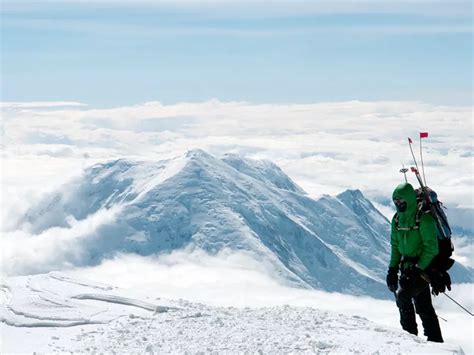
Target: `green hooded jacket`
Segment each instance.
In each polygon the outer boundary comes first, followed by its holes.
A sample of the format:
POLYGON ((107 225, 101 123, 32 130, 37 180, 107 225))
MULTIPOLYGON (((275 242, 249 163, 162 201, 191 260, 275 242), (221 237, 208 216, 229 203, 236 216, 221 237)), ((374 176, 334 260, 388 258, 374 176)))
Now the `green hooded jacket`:
MULTIPOLYGON (((423 270, 427 268, 433 259, 438 253, 438 247, 437 230, 435 222, 430 213, 424 213, 421 217, 419 224, 419 229, 401 230, 397 230, 395 215, 392 220, 391 227, 391 255, 389 267, 397 267, 400 263, 402 256, 411 257, 418 257, 418 267, 423 270)), ((392 196, 393 199, 397 198, 405 200, 407 204, 407 209, 403 212, 398 212, 398 226, 402 228, 411 228, 416 226, 416 218, 417 208, 416 193, 413 188, 409 183, 403 183, 396 187, 392 196)))

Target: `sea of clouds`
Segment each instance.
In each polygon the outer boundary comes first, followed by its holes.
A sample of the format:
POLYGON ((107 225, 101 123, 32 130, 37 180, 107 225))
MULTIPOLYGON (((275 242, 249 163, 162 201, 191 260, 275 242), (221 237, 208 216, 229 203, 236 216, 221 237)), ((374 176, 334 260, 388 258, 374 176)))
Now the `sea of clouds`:
POLYGON ((2 103, 3 125, 2 182, 6 187, 5 198, 11 198, 10 189, 18 189, 19 185, 33 193, 53 185, 63 176, 77 171, 95 161, 129 156, 155 159, 176 156, 191 148, 200 148, 217 155, 230 152, 242 154, 252 158, 265 158, 275 162, 310 194, 316 195, 339 192, 347 188, 359 188, 380 200, 389 199, 394 186, 404 179, 398 171, 402 164, 413 165, 407 142, 409 136, 415 140, 415 153, 418 153, 418 132, 429 131, 430 137, 424 140, 424 159, 428 184, 434 186, 449 204, 473 207, 473 181, 472 166, 473 146, 472 107, 437 106, 418 102, 349 102, 306 104, 253 104, 245 102, 223 102, 212 100, 204 102, 166 105, 157 102, 149 102, 132 106, 100 109, 77 103, 2 103))
MULTIPOLYGON (((200 251, 180 250, 170 254, 145 257, 134 255, 118 255, 94 267, 73 268, 71 261, 82 258, 80 246, 103 224, 114 220, 117 210, 101 211, 82 221, 70 220, 69 226, 50 229, 35 235, 17 225, 17 220, 30 205, 38 202, 43 194, 56 189, 67 180, 80 174, 84 168, 98 162, 117 158, 154 159, 159 160, 177 156, 190 149, 201 148, 217 156, 227 153, 237 153, 251 158, 268 159, 276 163, 297 183, 315 198, 325 194, 335 194, 349 188, 359 188, 389 217, 393 212, 390 203, 391 191, 404 178, 399 172, 401 165, 412 166, 407 136, 414 138, 418 154, 418 132, 427 130, 431 136, 424 141, 424 159, 428 184, 434 187, 445 202, 455 213, 453 219, 468 235, 457 243, 460 261, 472 266, 473 150, 472 107, 437 106, 419 102, 349 102, 306 104, 258 104, 212 100, 204 102, 165 105, 156 101, 124 107, 96 108, 73 102, 2 103, 3 132, 2 137, 1 179, 2 231, 0 242, 2 262, 2 276, 39 273, 51 270, 67 270, 75 275, 127 288, 137 288, 163 297, 180 298, 222 306, 268 306, 284 304, 314 307, 363 316, 397 328, 397 311, 393 302, 292 288, 284 284, 272 268, 250 254, 225 250, 212 256, 200 251)), ((436 297, 435 303, 441 314, 450 323, 442 323, 443 329, 449 338, 469 350, 472 322, 448 298, 436 297)), ((452 295, 472 310, 472 285, 456 285, 452 295)))
MULTIPOLYGON (((39 201, 42 195, 57 188, 68 179, 81 173, 84 168, 97 162, 118 158, 153 159, 158 160, 177 156, 190 149, 200 148, 218 156, 227 153, 237 153, 251 158, 272 160, 315 199, 324 194, 335 194, 349 188, 360 188, 388 218, 393 212, 390 203, 391 191, 403 178, 398 169, 413 164, 406 137, 413 137, 415 152, 418 156, 418 135, 420 131, 429 131, 429 138, 423 141, 427 183, 434 187, 451 210, 453 219, 462 229, 465 238, 459 241, 457 250, 463 262, 472 266, 473 197, 474 193, 472 167, 473 145, 472 107, 439 106, 418 102, 362 102, 358 101, 308 104, 254 104, 246 102, 222 102, 215 99, 211 101, 165 105, 159 102, 150 102, 125 107, 93 108, 81 103, 63 102, 2 103, 2 167, 1 182, 3 271, 9 274, 35 272, 69 266, 68 260, 79 257, 80 249, 76 248, 84 236, 89 235, 104 221, 114 217, 112 213, 94 216, 82 222, 71 221, 70 226, 32 236, 15 223, 28 206, 39 201)), ((409 181, 416 183, 412 173, 408 175, 409 181)))

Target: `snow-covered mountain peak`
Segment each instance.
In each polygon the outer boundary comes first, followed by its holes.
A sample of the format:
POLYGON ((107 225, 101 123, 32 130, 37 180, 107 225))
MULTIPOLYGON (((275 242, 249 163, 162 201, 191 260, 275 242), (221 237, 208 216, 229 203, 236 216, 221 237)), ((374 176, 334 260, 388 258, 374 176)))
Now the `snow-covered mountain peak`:
POLYGON ((388 221, 375 207, 369 199, 368 200, 358 188, 354 190, 347 190, 337 196, 338 201, 339 200, 349 208, 357 215, 361 216, 361 221, 366 221, 364 222, 370 223, 374 220, 381 224, 388 223, 388 221), (369 214, 373 219, 365 219, 369 214))
POLYGON ((349 197, 355 199, 365 199, 365 198, 362 192, 358 189, 349 189, 339 194, 337 197, 342 199, 346 197, 349 197))
POLYGON ((247 159, 235 154, 226 154, 222 160, 234 168, 239 172, 254 178, 258 180, 267 182, 268 184, 277 188, 295 192, 302 194, 306 194, 306 192, 289 178, 281 169, 281 168, 272 162, 267 160, 257 160, 247 159))
POLYGON ((186 157, 192 159, 214 159, 214 157, 210 154, 203 150, 198 148, 194 149, 192 149, 187 151, 184 155, 186 157))
POLYGON ((80 178, 70 182, 29 210, 23 221, 24 226, 34 233, 41 233, 52 228, 71 228, 71 220, 80 222, 113 208, 115 212, 113 221, 109 219, 71 246, 80 250, 69 263, 74 264, 95 264, 119 252, 130 252, 148 255, 186 247, 197 248, 213 253, 226 249, 244 251, 274 266, 276 273, 290 284, 344 292, 387 296, 383 281, 389 250, 388 241, 389 223, 359 191, 346 191, 335 198, 328 196, 314 201, 277 166, 271 162, 254 160, 229 154, 220 159, 200 150, 192 150, 177 158, 161 161, 132 161, 122 159, 95 165, 87 169, 80 178))

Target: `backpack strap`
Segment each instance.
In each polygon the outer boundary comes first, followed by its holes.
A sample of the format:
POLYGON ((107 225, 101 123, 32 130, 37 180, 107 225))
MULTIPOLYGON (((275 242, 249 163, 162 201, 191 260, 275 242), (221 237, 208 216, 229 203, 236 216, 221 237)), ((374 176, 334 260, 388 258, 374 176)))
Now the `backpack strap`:
POLYGON ((423 204, 419 203, 417 207, 417 211, 415 217, 415 225, 411 227, 400 227, 399 224, 399 216, 398 212, 394 215, 395 224, 397 231, 403 231, 418 230, 420 226, 420 224, 421 218, 424 213, 431 213, 428 211, 424 212, 423 209, 423 204))
POLYGON ((424 213, 429 213, 429 211, 423 211, 423 204, 421 203, 419 203, 417 207, 417 211, 415 217, 415 224, 417 228, 418 229, 419 229, 421 218, 424 213))

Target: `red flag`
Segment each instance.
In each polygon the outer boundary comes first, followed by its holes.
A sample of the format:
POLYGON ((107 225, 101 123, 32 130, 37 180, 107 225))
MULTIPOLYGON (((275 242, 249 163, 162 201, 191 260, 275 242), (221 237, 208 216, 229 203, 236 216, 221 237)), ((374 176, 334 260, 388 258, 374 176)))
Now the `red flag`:
POLYGON ((420 138, 427 138, 428 136, 428 132, 420 132, 420 138))
POLYGON ((411 171, 415 173, 418 173, 417 169, 415 167, 411 167, 411 171))
POLYGON ((411 145, 413 143, 411 138, 409 137, 408 136, 408 141, 411 145))

